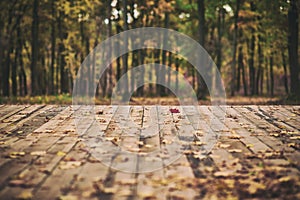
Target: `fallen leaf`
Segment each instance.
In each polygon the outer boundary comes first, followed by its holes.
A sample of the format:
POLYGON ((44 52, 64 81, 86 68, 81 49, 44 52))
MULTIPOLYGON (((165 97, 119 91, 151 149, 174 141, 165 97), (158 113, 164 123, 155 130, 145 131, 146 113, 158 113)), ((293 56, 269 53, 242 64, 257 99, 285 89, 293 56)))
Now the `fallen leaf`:
POLYGON ((28 190, 25 190, 20 193, 22 194, 20 194, 15 198, 22 200, 26 200, 34 198, 33 197, 32 192, 28 190))
POLYGON ((230 144, 220 144, 219 147, 222 148, 227 148, 231 146, 230 144))
POLYGON ((118 191, 118 196, 130 196, 132 193, 130 189, 123 188, 125 189, 120 189, 122 190, 118 191))
POLYGON ((61 195, 61 197, 60 195, 58 199, 61 200, 78 200, 78 197, 73 195, 61 195))
POLYGON ((248 188, 250 194, 254 194, 259 190, 263 190, 267 187, 266 186, 260 183, 258 183, 253 181, 251 182, 250 183, 250 184, 248 188))
POLYGON ((170 111, 172 113, 180 113, 180 111, 176 108, 171 108, 170 111))
POLYGON ((162 142, 163 144, 167 144, 168 145, 174 143, 172 141, 165 139, 163 139, 162 142))
POLYGON ((243 151, 240 149, 229 149, 228 152, 233 153, 241 153, 243 151))
POLYGON ((214 176, 217 177, 227 177, 231 175, 232 173, 232 171, 218 171, 214 173, 214 176))
POLYGON ((9 155, 10 158, 17 158, 21 156, 23 156, 27 153, 23 152, 11 152, 9 155))
POLYGON ((97 114, 102 115, 103 114, 103 110, 101 110, 96 113, 97 114))
POLYGON ((66 154, 66 153, 62 151, 58 151, 57 154, 57 156, 65 156, 66 154))
POLYGON ((13 187, 19 187, 24 185, 25 183, 25 181, 21 179, 15 179, 10 181, 9 180, 9 185, 13 187))
POLYGON ((295 140, 300 139, 300 136, 294 136, 290 137, 291 140, 295 140))
POLYGON ((65 161, 61 162, 59 168, 64 170, 69 169, 77 168, 77 167, 81 166, 82 162, 80 161, 70 161, 64 162, 65 161))
POLYGON ((288 182, 293 179, 292 178, 291 176, 284 176, 286 177, 281 177, 279 180, 279 182, 288 182))
POLYGON ((135 185, 137 183, 136 179, 123 179, 119 181, 120 184, 125 185, 135 185))
POLYGON ((236 134, 231 134, 233 135, 227 136, 231 139, 240 139, 242 137, 236 134))
POLYGON ((46 154, 46 151, 34 151, 30 153, 30 155, 35 156, 41 156, 46 154))

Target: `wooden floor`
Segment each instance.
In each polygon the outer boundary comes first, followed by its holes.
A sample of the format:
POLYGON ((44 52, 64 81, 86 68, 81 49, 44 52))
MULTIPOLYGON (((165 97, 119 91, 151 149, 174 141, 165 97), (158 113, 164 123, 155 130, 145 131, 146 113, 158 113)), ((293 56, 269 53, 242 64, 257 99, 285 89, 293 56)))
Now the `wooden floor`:
POLYGON ((0 199, 133 199, 266 199, 300 199, 300 106, 227 106, 225 123, 217 117, 212 126, 209 120, 213 114, 210 106, 198 106, 201 115, 198 119, 186 112, 182 108, 172 106, 154 107, 156 113, 154 119, 150 119, 152 106, 119 107, 115 109, 109 106, 96 106, 96 117, 106 142, 113 146, 118 146, 125 151, 131 152, 138 157, 136 170, 140 171, 155 166, 158 170, 147 173, 127 173, 107 166, 106 162, 101 160, 101 155, 106 155, 112 166, 129 161, 123 158, 110 157, 104 153, 95 155, 91 154, 91 147, 86 143, 85 139, 77 134, 74 122, 74 110, 81 109, 70 106, 44 105, 0 105, 0 199), (160 160, 162 166, 149 165, 145 155, 155 149, 163 150, 173 143, 184 146, 181 156, 169 165, 170 152, 159 153, 152 158, 154 162, 160 160), (150 137, 142 137, 137 134, 133 137, 126 137, 116 124, 121 119, 132 119, 139 128, 128 131, 147 130, 146 135, 150 133, 150 137), (206 156, 201 155, 201 147, 207 144, 200 138, 210 131, 216 133, 219 137, 211 152, 206 156), (195 139, 186 141, 180 139, 183 134, 191 134, 195 139), (115 119, 119 111, 123 113, 123 118, 115 119), (140 155, 144 156, 144 160, 140 162, 140 155), (152 122, 151 130, 146 127, 152 122), (160 133, 151 135, 151 131, 160 133), (195 126, 199 121, 200 127, 195 126))

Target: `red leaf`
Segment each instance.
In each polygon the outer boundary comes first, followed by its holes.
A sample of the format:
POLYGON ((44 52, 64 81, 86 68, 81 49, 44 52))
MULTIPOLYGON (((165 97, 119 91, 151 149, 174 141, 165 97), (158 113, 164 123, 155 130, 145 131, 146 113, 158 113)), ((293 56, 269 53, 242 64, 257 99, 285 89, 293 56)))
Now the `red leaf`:
POLYGON ((176 108, 171 108, 170 111, 172 113, 180 113, 178 109, 176 108))

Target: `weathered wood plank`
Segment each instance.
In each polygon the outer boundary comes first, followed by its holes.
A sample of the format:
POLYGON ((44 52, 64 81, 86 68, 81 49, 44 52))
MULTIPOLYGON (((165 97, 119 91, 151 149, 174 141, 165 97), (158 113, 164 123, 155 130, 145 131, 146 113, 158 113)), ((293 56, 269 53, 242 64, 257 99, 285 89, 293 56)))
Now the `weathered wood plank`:
POLYGON ((145 169, 151 170, 151 172, 137 174, 137 184, 135 192, 134 192, 139 199, 145 199, 149 198, 158 199, 167 199, 167 193, 165 185, 160 183, 165 180, 163 168, 163 162, 161 156, 161 147, 160 140, 161 142, 160 133, 160 129, 163 124, 164 117, 165 113, 160 106, 148 106, 144 108, 143 126, 141 133, 140 141, 142 142, 141 147, 141 153, 138 158, 138 165, 139 171, 148 171, 145 169))
POLYGON ((28 107, 30 106, 28 105, 13 105, 9 106, 5 106, 2 110, 1 108, 0 115, 0 122, 3 123, 3 121, 11 116, 28 107))

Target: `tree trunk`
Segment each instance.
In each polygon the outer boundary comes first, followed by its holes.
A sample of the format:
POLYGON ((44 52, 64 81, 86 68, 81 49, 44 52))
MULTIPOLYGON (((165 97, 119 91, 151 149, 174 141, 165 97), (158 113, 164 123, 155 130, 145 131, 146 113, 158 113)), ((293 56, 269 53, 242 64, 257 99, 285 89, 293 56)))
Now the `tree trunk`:
MULTIPOLYGON (((161 71, 161 75, 160 75, 162 79, 161 81, 162 85, 165 85, 166 81, 166 72, 165 67, 162 67, 161 71)), ((164 19, 164 28, 169 28, 169 12, 165 12, 164 19)), ((166 56, 167 51, 162 50, 162 65, 165 65, 166 67, 167 61, 167 54, 166 56)), ((168 40, 168 34, 166 31, 165 34, 163 36, 163 50, 168 44, 167 45, 168 40)), ((160 95, 163 96, 167 95, 166 94, 166 89, 165 87, 161 87, 160 95)), ((169 2, 169 0, 166 0, 166 2, 169 2)))
POLYGON ((286 61, 284 53, 284 52, 283 48, 281 52, 282 54, 282 58, 284 73, 284 78, 283 76, 284 80, 282 81, 284 81, 284 85, 286 94, 289 94, 288 81, 288 75, 286 61))
POLYGON ((266 58, 265 67, 266 65, 265 69, 266 67, 266 83, 267 85, 266 84, 267 88, 267 94, 270 94, 270 82, 269 67, 269 63, 268 58, 266 58))
MULTIPOLYGON (((249 66, 249 70, 250 86, 250 94, 253 95, 255 94, 255 73, 254 62, 255 44, 255 32, 254 28, 251 28, 251 36, 249 48, 249 58, 248 62, 249 66)), ((255 6, 253 1, 251 1, 251 11, 255 12, 255 6)))
POLYGON ((60 12, 58 20, 58 33, 60 41, 58 48, 59 59, 60 77, 60 83, 61 93, 67 93, 68 91, 68 85, 67 76, 65 68, 66 64, 64 50, 65 52, 65 46, 63 43, 63 42, 67 35, 66 34, 63 30, 63 22, 64 16, 63 12, 60 12))
POLYGON ((224 21, 224 17, 225 17, 223 5, 219 7, 218 16, 218 23, 217 27, 218 31, 218 35, 217 50, 217 62, 216 64, 219 71, 221 70, 222 60, 222 41, 223 33, 224 21))
POLYGON ((300 96, 299 82, 298 73, 299 75, 298 62, 298 15, 297 0, 290 0, 290 7, 288 13, 288 31, 289 29, 288 38, 288 49, 289 57, 290 77, 291 80, 290 85, 290 92, 292 96, 300 96))
POLYGON ((168 63, 167 78, 167 88, 168 86, 167 92, 168 96, 170 94, 170 90, 169 89, 171 85, 171 76, 172 60, 172 53, 170 52, 168 52, 168 63))
POLYGON ((33 11, 32 30, 32 35, 31 33, 32 38, 32 42, 31 44, 32 48, 31 63, 31 68, 30 66, 31 72, 31 93, 32 95, 36 95, 40 94, 39 90, 38 77, 40 75, 39 72, 38 65, 37 67, 38 62, 39 54, 38 56, 39 42, 39 29, 39 18, 38 14, 39 6, 39 0, 34 0, 33 3, 33 11))
MULTIPOLYGON (((117 69, 116 72, 116 82, 118 82, 121 76, 121 57, 118 57, 116 60, 117 69)), ((115 45, 116 51, 116 52, 119 56, 120 50, 120 41, 116 41, 115 45)), ((118 34, 121 30, 121 28, 118 24, 117 26, 117 32, 118 34)), ((120 88, 117 88, 118 91, 120 88)), ((117 86, 119 87, 119 85, 117 86)))
POLYGON ((259 83, 260 87, 260 94, 263 95, 264 91, 263 92, 264 78, 264 70, 262 67, 260 79, 260 85, 259 83))
POLYGON ((52 18, 51 23, 51 57, 50 74, 50 94, 52 95, 56 93, 55 91, 54 82, 54 70, 55 60, 56 42, 56 38, 55 31, 56 33, 55 22, 55 1, 52 1, 51 8, 51 14, 52 18))
POLYGON ((247 88, 248 88, 246 79, 245 68, 244 63, 243 48, 242 46, 239 46, 238 60, 238 64, 240 69, 242 72, 242 77, 243 85, 244 95, 246 96, 248 95, 248 91, 247 88))
MULTIPOLYGON (((109 98, 112 94, 113 86, 113 68, 112 63, 109 63, 108 74, 109 75, 108 80, 108 91, 107 91, 109 98)), ((108 28, 108 37, 111 37, 113 35, 112 32, 112 25, 111 14, 112 10, 111 1, 107 1, 109 2, 108 9, 108 15, 109 19, 108 28)), ((109 44, 109 50, 111 50, 106 53, 108 53, 107 57, 108 55, 109 60, 111 60, 113 49, 113 47, 112 40, 109 44)))
POLYGON ((18 60, 20 52, 18 51, 20 50, 17 46, 15 49, 15 54, 14 61, 11 66, 12 66, 11 76, 12 86, 12 94, 13 96, 17 96, 17 72, 18 60))
POLYGON ((176 55, 175 65, 176 69, 176 73, 177 71, 176 75, 175 80, 176 78, 175 87, 175 93, 177 94, 178 93, 179 85, 179 79, 178 81, 179 76, 178 78, 179 68, 180 63, 179 60, 178 55, 176 55))
POLYGON ((263 55, 261 47, 261 38, 262 37, 258 36, 258 69, 256 77, 255 88, 254 94, 257 95, 259 94, 259 83, 260 77, 262 74, 262 69, 263 59, 263 55))
POLYGON ((234 25, 233 42, 233 55, 231 70, 231 91, 230 95, 233 96, 235 95, 235 87, 236 69, 236 53, 237 49, 238 31, 238 22, 239 14, 240 4, 240 0, 236 0, 236 8, 234 16, 234 25))
MULTIPOLYGON (((199 42, 202 47, 205 48, 205 37, 206 33, 205 14, 205 7, 204 0, 197 0, 198 14, 199 15, 198 20, 199 26, 198 24, 199 30, 199 42)), ((200 99, 204 98, 207 93, 207 90, 204 81, 202 77, 198 72, 197 75, 197 98, 200 99)))
POLYGON ((270 94, 273 98, 274 94, 274 80, 273 65, 273 53, 272 51, 270 58, 270 64, 269 62, 270 68, 270 94))
MULTIPOLYGON (((123 17, 124 27, 123 25, 124 31, 126 31, 128 30, 128 26, 127 7, 127 0, 123 0, 123 17)), ((129 93, 128 88, 129 84, 128 83, 128 76, 125 76, 122 85, 124 89, 123 99, 127 99, 126 98, 128 94, 129 96, 128 91, 129 93)), ((122 56, 123 62, 123 64, 122 75, 126 73, 127 73, 128 69, 128 54, 126 53, 122 56)), ((125 52, 127 52, 128 46, 128 36, 125 32, 124 37, 124 46, 125 52)))

